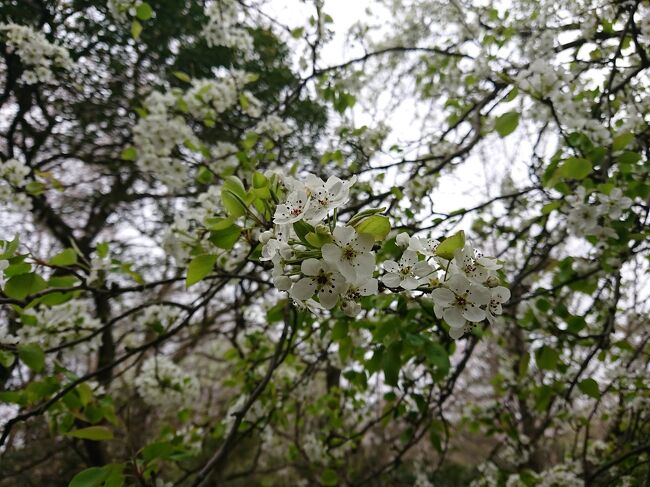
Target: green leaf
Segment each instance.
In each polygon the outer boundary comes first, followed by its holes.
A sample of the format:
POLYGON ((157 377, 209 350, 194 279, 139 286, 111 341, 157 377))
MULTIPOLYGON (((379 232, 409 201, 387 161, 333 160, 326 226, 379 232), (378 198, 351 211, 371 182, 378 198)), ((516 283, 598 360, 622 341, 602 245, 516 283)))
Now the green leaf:
POLYGON ((136 14, 137 18, 143 21, 149 20, 153 15, 153 11, 151 7, 148 3, 144 2, 139 5, 136 9, 136 14))
POLYGON ((196 178, 197 182, 202 183, 200 184, 208 185, 212 183, 214 179, 214 175, 212 171, 208 167, 204 166, 200 166, 196 178))
POLYGON ((79 281, 76 276, 68 275, 66 276, 55 276, 51 277, 48 281, 48 287, 58 287, 63 288, 72 287, 76 285, 79 281))
POLYGON ((5 285, 4 292, 8 297, 21 300, 28 296, 43 290, 47 288, 47 283, 42 277, 32 272, 24 274, 17 275, 10 278, 5 285))
POLYGON ((187 74, 181 71, 174 71, 173 74, 176 78, 184 82, 189 83, 191 82, 191 77, 187 74))
POLYGON ((209 240, 216 246, 223 249, 228 250, 232 249, 234 245, 238 240, 241 234, 241 229, 238 225, 234 224, 228 220, 224 221, 229 224, 223 228, 219 228, 214 230, 211 230, 209 240))
POLYGON ((68 487, 99 487, 109 475, 111 472, 103 467, 92 467, 76 474, 71 481, 68 487))
POLYGON ((332 469, 326 469, 322 472, 320 480, 322 484, 326 486, 334 486, 338 485, 339 481, 337 473, 332 469))
POLYGON ((109 250, 109 244, 106 242, 97 243, 96 250, 99 257, 104 258, 108 256, 109 250))
POLYGON ((35 372, 39 372, 43 369, 45 362, 45 355, 42 349, 36 344, 27 344, 18 346, 18 353, 20 360, 35 372))
POLYGON ((269 181, 267 177, 263 174, 259 172, 255 172, 252 179, 253 185, 254 188, 258 189, 266 187, 269 185, 269 181))
POLYGON ((188 288, 205 278, 212 270, 217 259, 217 255, 203 254, 193 258, 189 265, 186 280, 186 287, 188 288))
POLYGON ((138 40, 143 29, 142 24, 136 20, 132 21, 131 30, 132 37, 136 40, 138 40))
POLYGON ((559 353, 554 349, 550 347, 546 346, 542 346, 536 353, 536 362, 538 366, 541 370, 555 370, 557 367, 559 359, 559 353))
POLYGON ((65 434, 68 436, 95 441, 102 441, 109 440, 113 439, 113 432, 108 428, 104 426, 92 426, 83 428, 71 431, 65 434))
POLYGON ((304 31, 304 27, 300 27, 292 29, 290 33, 293 38, 297 39, 299 38, 303 35, 304 31))
POLYGON ((465 233, 461 230, 455 234, 445 239, 440 243, 436 249, 436 255, 443 258, 447 260, 452 260, 456 251, 463 248, 465 244, 465 233))
POLYGON ((63 267, 72 265, 77 263, 77 255, 75 251, 71 248, 67 248, 50 259, 49 263, 55 266, 59 266, 63 267))
POLYGON ((312 245, 306 240, 306 236, 310 233, 316 232, 315 231, 314 227, 307 223, 302 220, 299 220, 293 224, 293 228, 296 234, 301 241, 307 245, 312 245))
POLYGON ((278 301, 275 305, 268 310, 266 314, 268 323, 278 322, 284 319, 285 308, 287 304, 287 299, 283 299, 278 301))
POLYGON ((358 233, 366 233, 372 235, 377 242, 385 239, 391 229, 389 220, 386 216, 376 215, 372 215, 363 219, 355 225, 355 228, 358 233))
POLYGON ((591 397, 596 399, 600 398, 600 392, 598 384, 594 379, 590 378, 582 380, 578 384, 578 388, 585 394, 591 397))
POLYGON ((246 199, 246 191, 244 186, 242 182, 238 177, 234 176, 228 176, 224 179, 223 188, 229 190, 233 193, 238 196, 242 199, 246 199))
POLYGON ((31 264, 24 262, 18 262, 10 265, 4 269, 4 276, 7 278, 17 275, 28 273, 30 272, 32 268, 31 264))
POLYGON ((170 457, 174 453, 176 449, 171 443, 167 442, 155 442, 144 447, 142 451, 142 455, 145 461, 148 462, 154 459, 158 458, 165 459, 170 457))
POLYGON ((370 216, 379 214, 387 210, 385 206, 381 208, 375 208, 363 210, 356 214, 348 220, 348 225, 354 227, 360 222, 370 216))
POLYGON ((85 382, 77 386, 76 390, 79 396, 80 401, 84 407, 92 401, 93 395, 92 388, 85 382))
POLYGON ((237 218, 245 215, 247 210, 247 206, 241 197, 236 194, 224 186, 221 192, 222 203, 228 214, 230 216, 233 218, 237 218))
POLYGON ((339 341, 348 336, 348 326, 346 322, 340 321, 334 325, 332 329, 331 336, 332 340, 339 341))
POLYGON ((26 191, 31 194, 34 195, 39 195, 43 193, 45 191, 46 187, 44 183, 37 181, 30 181, 25 187, 26 191))
POLYGON ((569 179, 574 179, 581 180, 588 176, 592 171, 593 168, 591 162, 586 159, 572 157, 565 160, 560 166, 557 171, 557 174, 561 177, 569 179))
POLYGON ((562 201, 557 200, 548 203, 543 206, 541 211, 542 215, 546 215, 549 214, 556 209, 557 209, 562 206, 562 201))
POLYGON ((634 134, 627 132, 620 134, 613 139, 612 148, 617 151, 623 149, 632 143, 635 139, 634 134))
POLYGON ((129 161, 133 161, 137 159, 137 151, 135 147, 129 146, 122 151, 121 155, 121 159, 124 160, 129 161))
POLYGON ((498 133, 501 137, 505 137, 513 132, 517 128, 519 121, 520 115, 516 112, 512 111, 501 115, 496 119, 495 124, 495 128, 498 133))
POLYGON ((393 342, 383 355, 382 360, 382 368, 384 372, 385 382, 389 385, 394 386, 398 386, 399 373, 401 366, 401 344, 393 342))
POLYGON ((0 260, 6 260, 13 256, 19 245, 19 236, 16 234, 13 240, 9 242, 4 248, 3 254, 0 254, 0 260))
POLYGON ((14 363, 15 358, 13 354, 9 352, 2 350, 0 350, 0 366, 1 366, 7 369, 14 363))
POLYGON ((449 355, 443 346, 438 343, 432 342, 427 342, 424 348, 428 362, 439 370, 441 374, 446 375, 450 367, 449 355))

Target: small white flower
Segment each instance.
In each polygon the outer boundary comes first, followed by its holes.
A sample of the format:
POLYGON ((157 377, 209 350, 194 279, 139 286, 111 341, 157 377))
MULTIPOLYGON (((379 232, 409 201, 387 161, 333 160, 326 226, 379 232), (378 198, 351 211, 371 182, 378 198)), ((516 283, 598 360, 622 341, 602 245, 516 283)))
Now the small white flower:
POLYGON ((410 237, 409 243, 408 250, 416 251, 428 257, 435 257, 437 248, 440 242, 436 239, 430 238, 410 237))
POLYGON ((345 278, 331 265, 323 261, 311 258, 302 262, 301 271, 304 277, 295 283, 291 288, 290 294, 295 300, 304 302, 317 293, 320 304, 327 309, 333 308, 336 304, 340 295, 345 289, 345 278))
POLYGON ((398 263, 392 260, 388 260, 384 262, 384 268, 387 272, 382 278, 382 282, 389 287, 401 287, 408 290, 417 289, 423 282, 425 277, 432 273, 433 269, 429 264, 424 261, 419 261, 417 252, 406 250, 398 263))
POLYGON ((289 277, 285 275, 284 270, 284 261, 280 254, 276 253, 272 259, 274 265, 273 269, 272 274, 273 281, 276 288, 281 291, 287 291, 292 287, 293 281, 289 277))
POLYGON ((285 203, 277 205, 274 217, 274 223, 279 224, 289 224, 294 223, 304 218, 305 214, 309 207, 310 203, 309 197, 304 189, 293 192, 289 194, 285 203))
POLYGON ((311 202, 305 213, 305 221, 314 224, 318 223, 326 216, 328 212, 344 205, 348 201, 350 188, 356 181, 356 177, 352 177, 349 181, 345 182, 334 176, 331 177, 325 182, 313 174, 309 174, 306 178, 305 186, 310 196, 311 202))
POLYGON ((628 197, 624 196, 622 190, 619 188, 613 188, 609 195, 599 194, 598 199, 603 207, 603 213, 606 213, 611 219, 616 220, 620 219, 624 211, 628 210, 632 204, 632 200, 628 197))
POLYGON ((488 266, 491 271, 500 268, 495 259, 489 259, 482 257, 477 257, 473 248, 469 245, 465 245, 462 249, 457 250, 454 255, 453 262, 468 278, 476 282, 483 283, 488 276, 488 266))
POLYGON ((324 260, 335 267, 348 281, 352 282, 357 280, 357 278, 371 276, 373 272, 375 264, 375 257, 371 250, 374 243, 374 239, 371 235, 363 233, 358 234, 353 227, 347 226, 338 226, 333 233, 334 243, 327 243, 322 246, 322 255, 324 260))
POLYGON ((453 274, 448 281, 444 281, 444 286, 433 290, 431 294, 434 302, 434 311, 437 317, 444 319, 451 328, 457 331, 462 330, 467 321, 474 322, 479 322, 486 318, 486 312, 480 306, 488 304, 491 295, 488 289, 471 281, 461 274, 453 274))
POLYGON ((361 311, 361 307, 358 301, 363 296, 378 295, 378 279, 365 277, 352 283, 350 283, 342 297, 342 301, 341 308, 346 315, 353 317, 357 315, 361 311))
POLYGON ((567 218, 568 223, 575 231, 589 236, 595 230, 598 225, 598 219, 600 218, 601 214, 599 207, 587 204, 582 204, 571 209, 567 218))
POLYGON ((398 234, 396 238, 396 245, 397 245, 402 248, 406 248, 409 246, 410 240, 411 237, 405 232, 401 232, 403 233, 398 234))
POLYGON ((502 304, 508 301, 511 297, 511 293, 509 289, 505 287, 501 286, 497 286, 490 290, 490 300, 486 308, 486 316, 489 322, 493 324, 495 320, 495 316, 501 315, 503 311, 502 308, 502 304))

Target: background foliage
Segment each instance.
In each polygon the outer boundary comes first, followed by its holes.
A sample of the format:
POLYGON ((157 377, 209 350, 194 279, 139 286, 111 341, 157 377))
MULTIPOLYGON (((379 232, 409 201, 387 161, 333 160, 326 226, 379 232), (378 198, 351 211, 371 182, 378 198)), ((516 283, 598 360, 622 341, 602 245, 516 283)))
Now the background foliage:
POLYGON ((376 0, 345 37, 349 57, 334 63, 325 53, 336 38, 337 19, 322 2, 294 2, 299 21, 285 19, 267 2, 175 0, 7 0, 0 7, 0 285, 0 485, 145 486, 189 485, 505 485, 509 486, 650 485, 650 429, 648 272, 650 3, 641 0, 503 1, 376 0), (310 279, 304 261, 323 257, 337 241, 337 225, 371 237, 372 271, 352 298, 348 281, 331 310, 316 290, 301 299, 298 278, 310 279), (492 289, 491 303, 476 301, 480 317, 455 327, 440 290, 450 288, 449 275, 476 272, 486 272, 473 285, 492 289), (301 189, 315 203, 308 173, 334 185, 323 215, 290 222, 288 243, 279 235, 301 189), (509 300, 495 298, 497 288, 509 288, 509 300), (499 260, 476 256, 469 244, 499 260), (416 260, 401 274, 409 251, 416 260), (433 268, 413 275, 414 264, 433 268), (463 255, 475 270, 462 270, 463 255))

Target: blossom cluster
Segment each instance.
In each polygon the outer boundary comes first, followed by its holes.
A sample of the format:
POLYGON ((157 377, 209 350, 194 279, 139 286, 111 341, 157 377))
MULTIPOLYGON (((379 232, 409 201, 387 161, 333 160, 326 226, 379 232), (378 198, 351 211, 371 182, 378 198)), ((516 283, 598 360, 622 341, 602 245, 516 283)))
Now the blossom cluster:
POLYGON ((566 197, 566 201, 568 208, 568 214, 567 221, 572 232, 578 236, 594 236, 600 238, 617 238, 617 234, 610 224, 614 221, 618 221, 631 206, 633 200, 623 195, 621 188, 614 188, 607 194, 596 192, 589 192, 581 185, 576 189, 575 194, 566 197))
POLYGON ((0 203, 10 204, 22 211, 30 211, 32 206, 31 201, 25 193, 21 192, 16 192, 14 188, 24 188, 29 181, 28 176, 31 170, 24 163, 16 159, 10 159, 0 163, 0 203))
POLYGON ((437 317, 443 319, 450 327, 450 336, 455 339, 470 331, 472 324, 487 320, 494 324, 495 317, 502 314, 502 304, 509 300, 511 294, 508 288, 501 285, 496 271, 502 267, 494 258, 485 257, 467 244, 455 251, 452 259, 448 260, 436 254, 439 242, 435 239, 410 236, 405 233, 398 235, 397 243, 405 249, 399 262, 390 260, 383 262, 386 273, 381 280, 387 287, 411 290, 430 287, 434 305, 434 311, 437 317))
POLYGON ((171 328, 177 321, 180 315, 180 309, 175 307, 160 305, 153 305, 146 308, 141 319, 141 323, 147 328, 163 331, 171 328))
POLYGON ((205 13, 208 18, 208 22, 204 27, 202 31, 202 35, 209 47, 218 46, 222 46, 238 50, 248 57, 254 50, 253 39, 247 30, 241 26, 240 17, 241 17, 240 6, 238 2, 234 0, 218 0, 210 3, 206 8, 205 13))
POLYGON ((574 93, 580 93, 587 89, 576 80, 572 79, 571 73, 561 67, 555 67, 545 59, 538 59, 525 69, 521 70, 516 77, 516 82, 519 87, 536 98, 550 101, 561 123, 570 131, 585 133, 594 142, 607 145, 613 140, 608 127, 598 120, 586 115, 581 114, 590 114, 589 99, 583 96, 575 96, 574 93))
POLYGON ((310 173, 303 182, 291 177, 284 177, 283 182, 288 192, 286 200, 277 206, 274 215, 275 230, 265 232, 260 238, 263 243, 262 260, 274 262, 273 276, 276 287, 288 292, 297 303, 310 307, 332 309, 340 300, 343 311, 352 316, 357 314, 360 309, 358 301, 361 296, 366 296, 378 293, 378 281, 372 276, 375 269, 375 254, 371 251, 375 241, 372 235, 358 231, 351 225, 333 225, 329 227, 322 224, 329 214, 345 205, 349 199, 350 189, 356 179, 345 182, 333 176, 326 181, 310 173), (308 228, 314 228, 313 239, 320 239, 312 249, 308 241, 301 239, 296 232, 299 221, 308 228))
MULTIPOLYGON (((313 309, 333 309, 338 303, 346 315, 355 316, 361 311, 360 297, 379 294, 379 283, 376 276, 375 236, 362 230, 368 227, 359 224, 364 219, 354 217, 344 226, 336 222, 336 212, 348 202, 351 188, 356 179, 345 182, 334 176, 325 181, 309 173, 303 182, 287 176, 282 178, 287 192, 286 199, 276 207, 274 218, 275 227, 261 235, 260 240, 264 243, 261 260, 273 262, 273 281, 279 290, 287 291, 297 304, 313 309)), ((396 238, 397 244, 405 249, 399 261, 387 260, 383 263, 384 273, 380 280, 388 290, 395 292, 421 290, 433 297, 435 314, 450 325, 450 336, 458 338, 468 331, 469 324, 487 320, 494 322, 496 316, 502 314, 502 306, 510 297, 510 291, 501 284, 496 271, 502 267, 495 259, 484 257, 470 246, 461 244, 449 261, 437 254, 439 241, 401 233, 396 238)))
MULTIPOLYGON (((185 92, 175 89, 164 92, 153 91, 144 101, 145 116, 141 117, 134 128, 133 135, 138 167, 144 172, 154 174, 160 181, 173 188, 183 187, 188 181, 187 169, 181 157, 176 155, 175 151, 179 145, 195 147, 200 144, 185 118, 185 114, 207 123, 213 123, 219 115, 236 106, 245 96, 246 102, 242 109, 249 116, 257 118, 260 114, 260 102, 248 91, 243 87, 253 79, 248 73, 234 70, 217 79, 201 79, 193 80, 190 88, 185 92)), ((215 146, 215 160, 225 159, 232 164, 232 159, 234 146, 215 146)))
POLYGON ((35 31, 31 27, 12 23, 0 23, 0 34, 3 34, 9 53, 15 53, 26 67, 21 76, 23 82, 29 85, 39 83, 52 83, 54 79, 53 69, 69 70, 74 66, 67 50, 60 46, 50 43, 42 32, 35 31))
POLYGON ((148 358, 143 364, 141 370, 134 380, 135 387, 142 398, 149 406, 156 407, 163 405, 171 410, 178 409, 193 403, 199 396, 199 381, 195 376, 187 372, 167 357, 158 355, 148 358))
POLYGON ((72 300, 65 303, 51 307, 41 307, 24 312, 21 316, 22 325, 16 333, 17 341, 22 344, 35 343, 46 349, 80 340, 74 347, 81 353, 97 350, 101 342, 101 335, 97 332, 101 327, 101 321, 91 315, 89 302, 81 300, 72 300))

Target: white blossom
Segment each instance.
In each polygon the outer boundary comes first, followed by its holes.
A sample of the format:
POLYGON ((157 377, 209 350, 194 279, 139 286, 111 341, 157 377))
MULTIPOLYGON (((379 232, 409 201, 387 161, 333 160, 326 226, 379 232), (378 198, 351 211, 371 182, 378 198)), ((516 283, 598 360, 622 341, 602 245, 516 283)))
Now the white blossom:
POLYGON ((454 339, 462 335, 466 321, 479 322, 486 318, 486 312, 480 307, 488 304, 490 297, 490 291, 483 286, 471 281, 461 274, 454 274, 448 280, 444 281, 443 286, 432 291, 431 295, 434 302, 434 311, 437 317, 444 319, 451 328, 450 334, 454 339))
POLYGON ((301 272, 305 277, 293 284, 290 293, 293 298, 298 301, 305 301, 310 298, 316 293, 320 303, 324 308, 329 309, 333 308, 338 301, 339 297, 345 290, 345 278, 331 265, 321 260, 311 258, 303 261, 301 267, 301 272))
POLYGON ((394 288, 401 287, 404 289, 411 290, 415 289, 425 282, 424 278, 433 272, 433 267, 425 261, 419 261, 417 251, 408 250, 403 253, 399 263, 392 260, 388 260, 383 263, 384 269, 388 272, 382 276, 382 281, 386 286, 394 288))
POLYGON ((139 394, 146 403, 153 407, 163 407, 171 412, 192 404, 199 396, 199 383, 197 378, 184 370, 167 357, 163 356, 154 356, 149 358, 144 362, 140 371, 133 382, 139 394))
POLYGON ((26 68, 21 75, 21 79, 25 84, 46 83, 55 83, 54 70, 70 71, 73 67, 73 63, 68 52, 65 48, 49 42, 43 33, 36 31, 32 27, 11 23, 0 23, 0 35, 4 37, 8 53, 14 53, 19 57, 26 68))
POLYGON ((375 257, 371 250, 374 243, 374 239, 371 235, 362 233, 358 234, 351 226, 339 226, 334 229, 333 236, 333 243, 327 243, 323 245, 321 250, 324 260, 335 267, 349 281, 355 281, 359 278, 371 276, 375 266, 375 257))

